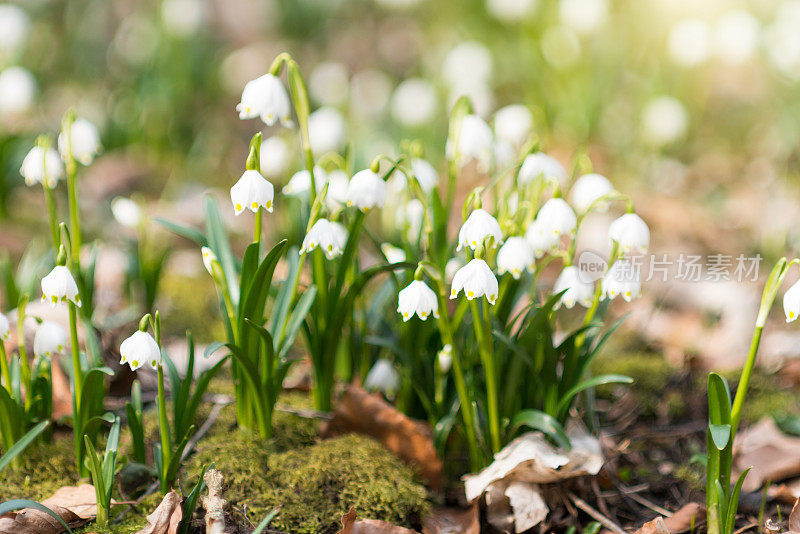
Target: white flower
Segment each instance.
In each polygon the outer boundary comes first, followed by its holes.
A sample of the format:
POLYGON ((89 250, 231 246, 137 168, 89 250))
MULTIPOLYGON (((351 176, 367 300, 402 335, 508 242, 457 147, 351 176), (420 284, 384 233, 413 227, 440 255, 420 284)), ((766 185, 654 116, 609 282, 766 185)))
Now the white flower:
POLYGON ((4 3, 0 7, 0 57, 4 55, 9 55, 18 49, 22 43, 28 36, 30 25, 30 20, 26 12, 16 5, 4 3))
POLYGON ((326 219, 323 218, 316 221, 307 234, 303 241, 300 253, 309 252, 313 250, 319 245, 329 260, 341 254, 343 250, 346 240, 342 234, 342 230, 326 219))
POLYGON ((120 348, 120 353, 121 357, 120 364, 128 364, 133 372, 148 363, 155 370, 161 363, 161 352, 155 339, 149 333, 138 330, 122 342, 120 348))
POLYGON ((335 169, 328 174, 328 188, 325 200, 329 210, 333 211, 342 206, 347 205, 347 193, 350 180, 348 173, 340 169, 335 169))
POLYGON ((637 215, 633 213, 626 213, 611 223, 608 231, 610 239, 618 244, 621 250, 626 254, 633 252, 646 253, 649 247, 650 233, 647 224, 637 215))
POLYGON ((563 304, 568 308, 572 308, 576 302, 582 306, 588 308, 592 303, 594 295, 594 288, 592 283, 587 280, 582 275, 578 267, 574 266, 567 266, 562 271, 556 281, 553 288, 553 293, 556 294, 565 291, 560 300, 559 305, 563 304))
POLYGON ((722 15, 716 24, 714 30, 714 47, 717 55, 730 64, 738 64, 750 59, 758 48, 761 40, 759 22, 753 14, 743 9, 734 9, 722 15))
POLYGON ((354 205, 365 212, 375 207, 382 207, 386 198, 386 183, 374 172, 370 169, 365 169, 356 173, 350 180, 347 191, 347 206, 353 206, 354 205))
POLYGON ((205 0, 164 0, 161 6, 161 18, 168 33, 177 37, 186 38, 191 36, 197 32, 205 21, 207 16, 205 0))
POLYGON ((605 211, 608 206, 607 202, 597 202, 597 201, 613 192, 614 188, 607 178, 599 174, 591 173, 582 176, 578 178, 570 191, 571 202, 577 212, 581 214, 588 212, 593 206, 598 211, 605 211))
POLYGON ((506 169, 512 167, 516 162, 516 151, 513 145, 509 141, 502 139, 497 139, 494 145, 494 159, 496 168, 501 169, 506 169))
POLYGON ((501 21, 507 23, 519 23, 523 21, 538 8, 539 0, 486 0, 486 9, 492 16, 501 21))
POLYGON ((451 283, 454 278, 455 274, 466 264, 464 259, 459 256, 449 259, 445 266, 445 278, 448 283, 451 283))
POLYGON ((519 104, 514 104, 502 108, 497 111, 494 116, 494 130, 497 137, 510 143, 511 145, 519 147, 526 141, 531 131, 533 123, 532 115, 530 111, 526 106, 519 104))
POLYGON ((364 381, 364 388, 369 391, 379 390, 385 394, 390 395, 397 391, 399 384, 399 375, 390 361, 386 359, 380 359, 374 365, 367 375, 364 381))
POLYGON ((784 295, 783 300, 783 305, 786 318, 786 322, 792 322, 796 320, 800 314, 800 281, 798 281, 789 288, 784 295))
POLYGON ((141 209, 137 203, 129 198, 123 197, 116 197, 111 202, 111 209, 114 219, 121 225, 131 228, 137 228, 141 222, 142 214, 141 209))
POLYGON ((259 207, 262 207, 269 212, 273 212, 273 207, 274 189, 272 184, 267 180, 256 170, 246 170, 236 184, 231 188, 230 193, 231 200, 235 211, 235 215, 240 215, 245 209, 249 209, 254 213, 258 212, 259 207))
POLYGON ((409 78, 400 83, 395 90, 391 99, 391 113, 395 121, 407 127, 420 127, 430 122, 434 116, 438 104, 436 91, 430 82, 421 78, 409 78))
POLYGON ((466 246, 474 250, 485 241, 489 237, 493 238, 492 246, 495 248, 503 241, 502 231, 498 222, 493 216, 483 209, 475 209, 463 224, 459 232, 457 250, 460 251, 466 246))
POLYGON ((441 373, 446 373, 450 370, 452 363, 453 356, 452 353, 453 349, 451 344, 447 344, 437 353, 437 362, 441 373))
POLYGON ((546 231, 542 223, 535 220, 528 226, 524 237, 532 249, 536 258, 540 258, 548 251, 557 245, 559 237, 551 232, 546 231))
POLYGON ((424 219, 424 206, 421 201, 415 198, 406 203, 402 210, 398 213, 401 224, 406 231, 407 239, 411 242, 416 242, 420 237, 420 233, 424 219))
POLYGON ((642 114, 643 134, 648 141, 657 146, 667 145, 682 139, 685 135, 689 125, 689 116, 684 106, 678 99, 668 96, 661 96, 653 99, 647 104, 642 114))
POLYGON ((100 141, 100 137, 97 129, 92 123, 85 119, 81 118, 77 118, 69 127, 69 134, 68 138, 63 130, 58 137, 58 147, 62 157, 66 161, 71 156, 77 161, 83 165, 89 165, 102 148, 100 141))
POLYGON ((604 276, 601 282, 602 297, 613 300, 617 295, 621 295, 624 300, 628 302, 641 295, 641 287, 639 271, 629 260, 619 260, 615 262, 604 276))
POLYGON ((45 149, 36 145, 28 153, 24 159, 19 173, 25 178, 26 185, 31 186, 37 183, 42 183, 50 188, 54 188, 57 184, 59 179, 64 178, 64 166, 58 153, 54 148, 45 149))
POLYGON ((542 152, 538 152, 527 155, 518 173, 518 182, 522 185, 526 185, 541 177, 546 180, 554 182, 562 185, 566 182, 567 176, 566 168, 556 159, 542 152))
POLYGON ((310 74, 308 86, 310 96, 316 101, 324 105, 344 105, 347 99, 349 90, 350 76, 346 65, 342 63, 333 61, 327 61, 317 64, 310 74))
POLYGON ((404 262, 406 259, 406 254, 403 250, 388 243, 382 243, 380 248, 386 259, 389 264, 404 262))
POLYGON ((287 143, 283 138, 276 136, 273 136, 263 139, 260 150, 260 171, 264 177, 273 178, 282 175, 288 168, 290 162, 291 154, 290 149, 287 143))
POLYGON ((42 300, 51 302, 53 306, 60 302, 72 301, 76 306, 81 307, 81 302, 77 285, 72 275, 66 266, 56 266, 50 273, 41 280, 42 300))
MULTIPOLYGON (((311 187, 311 180, 309 171, 305 169, 294 174, 286 185, 282 189, 283 194, 291 196, 299 196, 309 194, 311 187)), ((314 176, 314 181, 317 194, 319 194, 324 186, 328 179, 327 174, 320 166, 313 166, 314 176)))
POLYGON ((422 281, 414 280, 405 288, 398 293, 398 313, 400 313, 404 321, 408 321, 415 313, 420 319, 425 320, 432 314, 435 318, 439 318, 438 309, 438 303, 436 295, 432 289, 422 281))
POLYGON ((342 224, 338 222, 329 222, 332 230, 341 244, 341 248, 343 249, 344 245, 347 241, 348 237, 348 232, 346 227, 342 224))
POLYGON ((571 235, 575 232, 577 225, 577 218, 571 207, 562 198, 551 198, 542 207, 537 215, 536 220, 541 226, 542 231, 557 238, 563 235, 571 235))
POLYGON ((464 165, 472 159, 476 160, 481 171, 488 171, 494 145, 493 132, 485 121, 476 115, 466 115, 461 119, 461 123, 455 139, 448 139, 447 146, 448 157, 453 160, 459 165, 464 165))
MULTIPOLYGON (((32 107, 37 91, 37 84, 35 78, 27 69, 17 66, 13 66, 0 71, 0 116, 7 115, 18 115, 26 112, 32 107)), ((0 30, 0 36, 4 33, 0 30)))
POLYGON ((425 193, 429 193, 436 187, 439 182, 439 176, 435 168, 426 160, 418 158, 411 159, 411 169, 412 173, 419 183, 421 188, 425 193))
POLYGON ((278 119, 284 126, 292 126, 290 101, 285 88, 279 78, 269 73, 246 83, 242 93, 241 102, 236 106, 240 119, 248 119, 260 117, 266 125, 273 126, 278 119))
POLYGON ((569 27, 580 33, 585 34, 592 32, 605 22, 608 12, 608 0, 561 0, 559 4, 559 15, 561 20, 569 27))
POLYGON ((667 47, 669 55, 673 62, 684 67, 694 67, 700 65, 708 59, 710 48, 710 31, 707 23, 699 19, 689 18, 676 22, 669 31, 667 47))
POLYGON ((510 273, 514 279, 519 279, 523 270, 532 270, 535 260, 534 251, 524 237, 514 236, 509 238, 499 251, 497 257, 498 274, 510 273))
POLYGON ((498 293, 498 281, 488 265, 483 259, 473 259, 463 267, 456 272, 453 278, 450 298, 454 300, 462 289, 469 300, 485 295, 488 301, 494 306, 498 293))
POLYGON ((465 41, 455 46, 447 55, 442 66, 442 75, 450 86, 468 85, 480 82, 488 82, 491 76, 493 64, 491 53, 485 45, 475 41, 465 41))
POLYGON ((210 275, 214 276, 213 267, 213 263, 218 261, 218 259, 214 252, 209 248, 209 247, 205 246, 201 248, 202 260, 205 268, 210 275))
POLYGON ((7 316, 0 312, 0 340, 7 340, 10 335, 10 324, 7 316))
POLYGON ((48 357, 63 351, 66 343, 67 335, 65 330, 60 324, 49 321, 44 321, 37 327, 34 338, 34 355, 41 357, 48 357))
POLYGON ((329 152, 336 152, 341 148, 344 142, 345 132, 345 120, 341 114, 337 109, 330 107, 322 107, 309 115, 308 123, 309 135, 309 139, 313 153, 320 155, 329 152))

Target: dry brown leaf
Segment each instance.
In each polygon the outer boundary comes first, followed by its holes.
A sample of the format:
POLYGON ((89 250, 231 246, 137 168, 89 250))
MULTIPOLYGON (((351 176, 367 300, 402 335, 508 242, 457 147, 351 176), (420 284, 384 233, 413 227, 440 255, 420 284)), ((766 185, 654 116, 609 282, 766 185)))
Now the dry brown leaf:
POLYGON ((478 506, 476 502, 467 510, 458 509, 437 509, 423 521, 423 534, 480 534, 480 520, 478 506))
POLYGON ((146 517, 147 521, 147 526, 141 530, 136 534, 176 534, 181 520, 183 516, 182 514, 181 497, 174 491, 170 491, 163 499, 155 511, 146 517))
POLYGON ((655 519, 649 522, 644 524, 641 528, 637 530, 635 534, 671 534, 670 530, 665 524, 663 517, 660 516, 655 519))
POLYGON ((792 534, 796 534, 800 532, 800 498, 795 503, 788 519, 788 529, 792 534))
POLYGON ((416 467, 424 479, 433 487, 438 488, 441 484, 443 465, 437 454, 433 443, 431 430, 428 424, 408 417, 377 395, 370 394, 358 386, 350 385, 334 411, 333 418, 321 430, 322 437, 330 437, 351 432, 361 433, 373 437, 398 456, 416 467))
MULTIPOLYGON (((76 487, 72 486, 61 488, 50 497, 40 503, 49 508, 60 517, 72 528, 77 528, 87 523, 95 517, 97 509, 95 489, 92 485, 85 484, 76 487)), ((22 510, 8 513, 0 517, 0 534, 58 534, 64 531, 63 526, 47 513, 36 509, 27 508, 22 510)))
POLYGON ((337 534, 419 534, 415 531, 378 520, 366 519, 356 521, 357 515, 353 507, 347 513, 343 515, 341 520, 343 528, 337 534))
POLYGON ((676 533, 687 531, 691 529, 692 525, 696 525, 704 518, 705 514, 704 506, 698 503, 688 503, 675 512, 669 518, 664 518, 664 523, 671 532, 676 533))
POLYGON ((736 445, 734 451, 733 471, 736 477, 748 467, 752 467, 745 480, 742 491, 751 492, 757 490, 766 481, 777 482, 800 475, 800 438, 788 436, 782 433, 775 423, 772 418, 766 417, 737 435, 736 445))

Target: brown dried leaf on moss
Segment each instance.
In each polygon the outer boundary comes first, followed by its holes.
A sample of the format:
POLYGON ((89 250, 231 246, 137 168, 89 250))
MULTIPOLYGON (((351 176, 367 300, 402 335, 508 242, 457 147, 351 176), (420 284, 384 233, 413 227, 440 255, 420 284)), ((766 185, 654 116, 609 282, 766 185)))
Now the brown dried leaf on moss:
POLYGON ((351 508, 347 513, 343 515, 341 520, 343 528, 337 534, 417 534, 417 532, 409 529, 378 520, 366 519, 357 521, 357 515, 355 509, 351 508))
POLYGON ((701 504, 692 502, 685 505, 668 517, 658 517, 643 525, 635 534, 676 534, 688 531, 702 520, 705 514, 704 508, 701 504))
POLYGON ((776 482, 782 481, 800 474, 800 438, 788 436, 782 433, 771 417, 765 417, 756 424, 737 435, 737 439, 734 454, 734 475, 737 476, 748 467, 753 467, 745 479, 743 490, 752 492, 761 487, 764 482, 768 480, 776 482))
MULTIPOLYGON (((80 486, 70 486, 61 488, 50 497, 40 503, 52 510, 66 523, 72 528, 80 527, 94 518, 97 512, 96 494, 93 485, 84 484, 80 486)), ((11 512, 0 517, 0 534, 58 534, 64 531, 63 525, 45 512, 30 507, 16 512, 11 512)))
POLYGON ((355 385, 350 385, 334 411, 333 418, 322 428, 321 434, 324 438, 354 432, 373 437, 398 456, 416 467, 424 479, 434 488, 440 487, 442 479, 443 465, 435 450, 430 427, 426 423, 409 418, 377 395, 367 393, 364 389, 355 385))
POLYGON ((147 516, 147 526, 136 534, 176 534, 183 516, 181 502, 181 497, 174 491, 170 491, 163 499, 154 512, 147 516))
POLYGON ((465 510, 452 508, 435 510, 423 521, 423 534, 480 534, 480 520, 478 506, 476 502, 471 507, 465 510))

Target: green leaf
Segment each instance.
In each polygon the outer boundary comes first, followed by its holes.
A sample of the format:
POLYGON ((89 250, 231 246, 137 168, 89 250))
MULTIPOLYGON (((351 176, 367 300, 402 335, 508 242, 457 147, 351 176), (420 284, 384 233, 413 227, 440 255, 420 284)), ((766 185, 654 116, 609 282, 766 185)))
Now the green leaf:
POLYGON ((280 346, 278 352, 280 358, 284 357, 291 347, 303 323, 313 304, 316 297, 317 291, 315 286, 311 286, 302 295, 293 309, 286 327, 283 339, 279 340, 280 346))
POLYGON ((216 202, 213 197, 207 195, 205 205, 206 231, 209 246, 217 257, 226 279, 233 304, 238 305, 240 298, 240 293, 238 281, 238 273, 229 242, 216 202))
POLYGON ((623 375, 608 374, 601 375, 587 379, 570 389, 562 395, 557 408, 557 412, 560 413, 569 408, 572 399, 579 393, 587 389, 600 385, 616 383, 623 384, 629 384, 633 382, 632 378, 623 375))
POLYGON ((726 447, 730 439, 731 431, 731 424, 726 424, 718 425, 709 423, 708 428, 714 445, 718 450, 723 451, 726 447))
POLYGON ((106 485, 103 476, 103 469, 101 466, 99 457, 88 436, 84 435, 84 442, 86 450, 86 457, 88 461, 92 480, 95 488, 97 503, 98 506, 105 506, 105 491, 106 485))
POLYGON ((545 413, 538 410, 525 410, 517 413, 512 421, 512 428, 515 430, 522 426, 526 426, 542 432, 547 436, 554 440, 559 446, 566 450, 571 450, 571 445, 569 439, 562 425, 553 417, 545 413))
POLYGON ((582 534, 597 534, 600 530, 602 525, 600 523, 596 522, 592 522, 584 528, 582 530, 582 534))
POLYGON ((710 424, 719 425, 731 424, 731 399, 729 387, 726 380, 716 373, 711 372, 708 377, 708 394, 709 420, 710 424))
POLYGON ((192 241, 201 247, 209 245, 205 235, 199 231, 194 229, 179 225, 170 221, 158 217, 153 219, 153 221, 163 227, 167 230, 179 236, 183 237, 192 241))
POLYGON ((262 534, 269 524, 274 518, 277 514, 281 507, 276 507, 259 523, 255 529, 252 534, 262 534))
POLYGON ((0 459, 0 473, 12 462, 14 458, 25 450, 30 444, 34 442, 39 435, 50 425, 50 421, 42 421, 35 426, 30 430, 5 453, 0 459))
POLYGON ((739 499, 744 481, 748 473, 752 469, 749 467, 743 471, 739 477, 731 494, 729 503, 727 508, 726 527, 726 532, 733 532, 735 524, 736 517, 738 510, 739 499))
POLYGON ((9 512, 26 508, 33 508, 48 514, 58 521, 66 530, 70 534, 72 534, 72 531, 67 523, 62 518, 49 508, 37 502, 25 499, 15 499, 0 503, 0 516, 1 516, 9 512))
POLYGON ((182 507, 183 517, 179 525, 178 534, 187 534, 200 495, 205 489, 204 476, 207 470, 207 469, 215 467, 213 462, 209 465, 204 465, 201 470, 198 480, 194 487, 186 498, 182 507))

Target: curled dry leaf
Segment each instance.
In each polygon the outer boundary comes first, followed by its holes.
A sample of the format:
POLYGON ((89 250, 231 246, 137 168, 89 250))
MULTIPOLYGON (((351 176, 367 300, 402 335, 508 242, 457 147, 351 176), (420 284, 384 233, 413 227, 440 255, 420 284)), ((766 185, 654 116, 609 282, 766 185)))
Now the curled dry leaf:
POLYGON ((341 520, 343 528, 337 534, 417 534, 416 531, 397 526, 383 521, 367 519, 357 521, 357 515, 353 507, 347 513, 343 515, 341 520))
POLYGON ((788 436, 782 433, 771 417, 765 417, 756 424, 746 429, 737 435, 733 464, 734 475, 737 476, 748 467, 752 467, 745 480, 742 491, 751 492, 757 490, 767 481, 778 482, 800 475, 800 438, 788 436))
POLYGON ((644 524, 641 528, 637 530, 635 534, 671 534, 670 529, 666 526, 663 518, 659 516, 655 519, 649 522, 644 524))
POLYGON ((411 419, 377 395, 367 393, 363 388, 351 384, 337 405, 331 420, 323 426, 321 433, 324 438, 354 432, 373 437, 398 456, 416 467, 424 479, 434 488, 440 487, 443 469, 443 464, 437 454, 433 443, 431 430, 427 423, 411 419))
POLYGON ((423 534, 480 534, 480 520, 477 502, 471 505, 469 509, 464 510, 448 508, 449 509, 435 509, 423 522, 423 534))
POLYGON ((604 464, 599 441, 583 431, 575 428, 567 431, 573 447, 570 451, 559 450, 550 444, 540 432, 529 432, 515 439, 494 456, 494 462, 479 473, 464 476, 466 499, 473 501, 486 494, 488 521, 498 529, 510 531, 523 532, 541 522, 546 516, 549 510, 537 486, 583 475, 596 475, 604 464))
MULTIPOLYGON (((72 528, 80 527, 95 518, 97 510, 96 495, 94 487, 88 484, 84 484, 76 487, 72 486, 61 488, 50 497, 41 503, 53 511, 72 528)), ((63 526, 47 513, 36 509, 27 508, 22 510, 8 513, 0 517, 0 534, 58 534, 64 531, 63 526)))
POLYGON ((178 528, 183 516, 181 502, 181 497, 174 491, 170 491, 163 499, 155 511, 146 517, 147 521, 147 526, 141 530, 136 534, 177 534, 178 528))
POLYGON ((676 534, 689 531, 693 525, 697 524, 703 519, 705 512, 704 507, 698 503, 688 503, 668 517, 658 517, 642 526, 635 534, 676 534))

